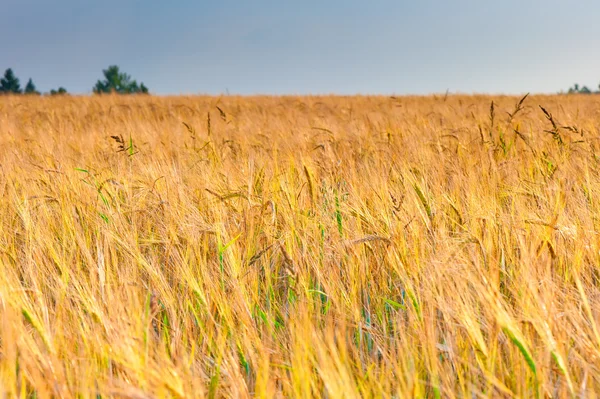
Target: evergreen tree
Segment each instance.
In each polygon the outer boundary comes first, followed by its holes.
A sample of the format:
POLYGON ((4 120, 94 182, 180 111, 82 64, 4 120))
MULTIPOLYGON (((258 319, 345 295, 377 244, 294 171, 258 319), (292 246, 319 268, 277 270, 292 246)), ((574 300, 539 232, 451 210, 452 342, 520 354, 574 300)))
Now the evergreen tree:
POLYGON ((64 95, 68 94, 67 90, 63 87, 59 87, 58 90, 53 89, 50 91, 50 95, 54 96, 55 95, 64 95))
POLYGON ((98 80, 93 89, 94 93, 98 94, 103 93, 134 94, 132 93, 148 93, 148 89, 142 82, 139 86, 136 80, 132 80, 130 75, 119 71, 119 66, 113 65, 102 71, 105 78, 104 80, 98 80))
POLYGON ((15 75, 11 68, 10 68, 5 71, 4 77, 0 79, 0 93, 11 93, 20 94, 22 91, 20 87, 19 79, 15 75))
POLYGON ((40 93, 40 92, 36 90, 36 86, 33 83, 31 78, 30 78, 27 83, 25 87, 24 93, 26 94, 30 94, 39 95, 40 93))

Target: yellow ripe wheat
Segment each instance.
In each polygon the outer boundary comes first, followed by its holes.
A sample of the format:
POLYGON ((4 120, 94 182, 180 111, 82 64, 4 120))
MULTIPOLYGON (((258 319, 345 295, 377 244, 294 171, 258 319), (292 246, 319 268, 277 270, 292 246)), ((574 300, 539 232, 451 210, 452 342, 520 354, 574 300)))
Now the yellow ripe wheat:
POLYGON ((153 97, 149 96, 45 97, 3 96, 0 106, 0 395, 8 397, 413 397, 593 397, 600 389, 600 273, 600 164, 597 96, 531 96, 523 97, 450 96, 438 97, 153 97))

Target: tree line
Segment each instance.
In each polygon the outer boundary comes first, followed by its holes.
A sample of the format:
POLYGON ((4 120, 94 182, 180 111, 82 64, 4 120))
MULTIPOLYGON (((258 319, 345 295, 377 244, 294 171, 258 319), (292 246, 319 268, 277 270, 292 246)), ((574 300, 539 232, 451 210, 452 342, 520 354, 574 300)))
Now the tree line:
POLYGON ((581 87, 580 86, 580 85, 576 83, 573 87, 569 88, 568 93, 569 94, 579 93, 582 94, 600 94, 600 85, 600 83, 598 87, 599 89, 598 91, 593 91, 586 86, 585 85, 581 87))
MULTIPOLYGON (((142 83, 138 84, 136 80, 133 80, 129 74, 120 71, 118 66, 112 65, 103 71, 104 79, 97 81, 91 90, 96 94, 108 93, 129 94, 149 94, 149 89, 142 83)), ((21 88, 20 80, 11 68, 8 68, 0 80, 0 94, 18 94, 41 95, 33 82, 32 78, 29 78, 24 88, 21 88)), ((53 89, 49 92, 44 94, 55 95, 65 95, 69 93, 63 86, 57 89, 53 89)))
MULTIPOLYGON (((149 94, 149 89, 142 83, 138 84, 136 80, 132 80, 130 75, 120 71, 118 66, 112 65, 103 71, 104 79, 97 81, 92 90, 96 94, 108 93, 127 94, 149 94)), ((21 88, 20 81, 16 76, 11 68, 8 68, 0 80, 0 94, 20 94, 41 95, 30 77, 24 89, 21 88)), ((600 94, 600 84, 597 91, 593 91, 584 85, 581 88, 579 84, 574 84, 574 86, 569 88, 567 94, 600 94)), ((53 89, 45 94, 54 95, 63 95, 68 94, 67 90, 62 86, 57 89, 53 89)))

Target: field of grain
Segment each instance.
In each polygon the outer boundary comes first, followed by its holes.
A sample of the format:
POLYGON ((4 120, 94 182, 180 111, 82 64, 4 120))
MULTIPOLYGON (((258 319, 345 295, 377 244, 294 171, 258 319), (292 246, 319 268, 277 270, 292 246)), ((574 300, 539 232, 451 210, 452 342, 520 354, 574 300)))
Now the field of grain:
POLYGON ((577 96, 486 97, 453 95, 432 97, 62 97, 0 97, 0 396, 5 397, 151 398, 224 397, 341 397, 593 397, 600 387, 600 96, 577 96))

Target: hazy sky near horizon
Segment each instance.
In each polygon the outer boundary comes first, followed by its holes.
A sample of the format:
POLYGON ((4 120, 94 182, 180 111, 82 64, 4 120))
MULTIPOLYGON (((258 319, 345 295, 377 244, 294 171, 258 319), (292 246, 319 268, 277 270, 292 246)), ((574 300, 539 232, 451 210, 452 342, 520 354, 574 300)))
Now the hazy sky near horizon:
POLYGON ((498 2, 475 0, 403 0, 249 1, 237 0, 202 1, 182 0, 170 2, 151 0, 3 0, 0 8, 4 15, 0 24, 0 69, 13 68, 23 87, 30 76, 41 92, 63 86, 73 93, 89 93, 108 65, 115 64, 157 94, 314 94, 339 93, 420 94, 450 92, 473 93, 550 93, 565 90, 576 82, 596 89, 600 80, 600 22, 600 2, 596 0, 506 0, 498 2))

